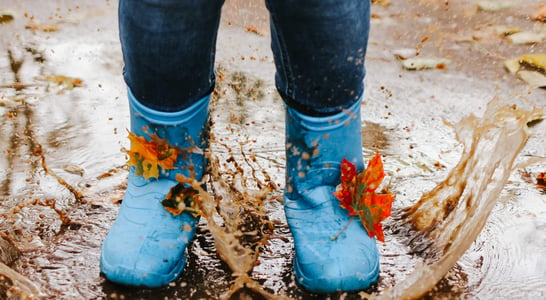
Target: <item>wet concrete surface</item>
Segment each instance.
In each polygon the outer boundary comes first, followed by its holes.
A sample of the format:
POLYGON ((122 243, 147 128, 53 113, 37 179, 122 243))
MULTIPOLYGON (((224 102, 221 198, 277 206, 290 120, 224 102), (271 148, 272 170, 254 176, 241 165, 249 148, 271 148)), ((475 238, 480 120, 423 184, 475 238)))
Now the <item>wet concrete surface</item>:
MULTIPOLYGON (((115 1, 26 1, 2 0, 0 13, 14 17, 0 26, 0 227, 2 231, 2 260, 39 289, 45 299, 217 299, 230 289, 232 277, 228 266, 217 257, 210 233, 202 222, 190 248, 188 263, 182 276, 169 287, 153 290, 121 287, 106 281, 99 273, 100 245, 116 215, 119 201, 123 194, 126 173, 124 147, 128 147, 128 111, 121 71, 123 65, 117 33, 116 6, 115 1)), ((454 123, 471 114, 483 115, 487 103, 496 96, 520 107, 546 107, 546 90, 531 87, 503 69, 503 60, 529 53, 546 52, 546 42, 518 46, 484 29, 496 25, 517 26, 525 30, 537 30, 542 24, 530 20, 540 1, 515 2, 513 7, 497 12, 477 11, 475 1, 393 0, 389 6, 374 5, 370 42, 367 59, 367 89, 363 107, 365 155, 367 160, 377 150, 383 154, 391 191, 396 195, 395 208, 411 206, 438 182, 456 165, 462 150, 448 122, 454 123), (393 53, 406 48, 417 50, 420 56, 448 58, 451 62, 442 68, 420 71, 405 71, 393 53)), ((274 68, 269 43, 267 11, 261 1, 236 0, 226 2, 217 47, 217 64, 221 74, 217 89, 219 96, 213 110, 216 139, 233 146, 245 141, 242 151, 255 153, 260 167, 268 173, 277 187, 267 204, 268 215, 275 223, 276 237, 261 251, 260 262, 250 275, 273 294, 304 299, 325 297, 307 293, 295 284, 291 264, 292 254, 291 237, 284 220, 280 199, 284 182, 284 131, 282 103, 274 88, 274 68)), ((542 161, 514 171, 483 231, 467 252, 427 298, 504 298, 525 299, 546 297, 546 193, 535 185, 538 174, 546 171, 546 163, 542 161)), ((421 260, 395 235, 397 222, 386 223, 387 243, 379 245, 382 256, 380 282, 368 291, 378 293, 402 280, 421 260)), ((530 128, 531 136, 519 157, 521 161, 531 158, 546 158, 546 122, 535 122, 530 128)), ((364 297, 363 293, 328 295, 331 299, 364 297)), ((227 151, 218 144, 212 147, 221 157, 227 151)), ((234 298, 246 298, 244 291, 234 298)), ((244 165, 242 155, 235 156, 244 165)))

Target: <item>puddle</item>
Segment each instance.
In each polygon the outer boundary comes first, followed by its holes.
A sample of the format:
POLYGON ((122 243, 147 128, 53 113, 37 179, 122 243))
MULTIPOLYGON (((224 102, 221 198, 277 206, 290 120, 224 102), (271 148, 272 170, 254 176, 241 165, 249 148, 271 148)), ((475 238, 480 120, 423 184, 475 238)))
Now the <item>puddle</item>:
MULTIPOLYGON (((20 298, 33 294, 45 299, 215 299, 231 295, 232 299, 265 299, 281 297, 300 299, 326 298, 306 292, 296 284, 292 271, 293 247, 281 204, 284 181, 284 111, 274 87, 272 57, 263 18, 247 13, 251 11, 264 12, 240 0, 227 7, 232 15, 242 6, 245 19, 229 17, 222 23, 218 51, 218 83, 212 116, 214 122, 211 154, 218 159, 210 176, 209 194, 223 197, 222 211, 211 205, 212 219, 202 218, 190 248, 184 274, 168 287, 153 290, 122 287, 106 281, 99 273, 100 245, 116 215, 125 186, 127 170, 122 149, 127 146, 128 110, 120 72, 122 65, 117 37, 115 4, 105 0, 94 4, 49 2, 30 7, 28 1, 8 1, 13 20, 0 26, 20 36, 0 34, 0 85, 13 85, 0 88, 0 154, 0 244, 4 281, 0 281, 0 294, 20 298), (55 74, 82 79, 82 86, 67 89, 36 79, 55 74), (25 12, 45 24, 59 23, 57 32, 27 31, 25 12), (216 222, 225 226, 239 246, 226 246, 216 222), (232 216, 244 221, 245 228, 227 221, 232 216), (254 24, 261 34, 244 28, 254 24), (236 210, 244 202, 247 210, 236 210), (236 236, 241 230, 251 234, 236 236)), ((389 187, 396 196, 394 215, 385 223, 386 243, 380 244, 381 272, 378 284, 363 292, 331 294, 328 299, 395 298, 540 298, 546 296, 546 221, 546 192, 536 186, 536 177, 546 170, 546 162, 524 165, 528 161, 545 157, 545 122, 530 122, 529 137, 525 144, 527 123, 539 115, 532 109, 546 107, 544 91, 518 92, 484 79, 489 69, 476 79, 452 69, 418 73, 403 71, 393 56, 384 50, 396 38, 378 39, 397 24, 383 21, 371 35, 366 97, 363 104, 365 161, 378 151, 383 154, 389 187), (487 105, 496 94, 501 98, 487 105)), ((417 17, 390 15, 391 20, 399 20, 398 31, 417 17)), ((422 51, 431 51, 427 43, 422 51)), ((410 35, 404 42, 412 44, 410 35)))

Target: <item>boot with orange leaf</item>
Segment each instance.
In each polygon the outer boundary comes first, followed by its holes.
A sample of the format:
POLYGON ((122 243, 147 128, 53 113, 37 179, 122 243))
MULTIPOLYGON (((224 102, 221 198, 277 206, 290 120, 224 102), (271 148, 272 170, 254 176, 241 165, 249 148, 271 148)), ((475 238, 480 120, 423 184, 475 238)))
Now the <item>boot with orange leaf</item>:
POLYGON ((126 192, 117 217, 103 243, 100 264, 102 273, 111 281, 125 285, 155 287, 164 286, 178 277, 183 270, 186 260, 186 247, 194 235, 197 218, 188 212, 173 213, 166 210, 162 203, 171 188, 177 184, 175 178, 178 173, 201 180, 206 162, 204 155, 207 142, 205 136, 209 110, 209 96, 203 98, 188 108, 178 112, 162 112, 151 109, 141 104, 129 91, 129 99, 131 118, 131 131, 129 135, 131 146, 129 163, 130 167, 126 192))
POLYGON ((380 156, 376 156, 370 163, 365 171, 362 152, 361 121, 360 109, 361 101, 357 101, 352 107, 332 116, 322 117, 307 116, 290 107, 286 108, 286 139, 287 175, 284 202, 286 217, 294 239, 295 249, 294 269, 297 282, 309 291, 321 293, 361 290, 369 287, 378 280, 379 270, 379 254, 374 236, 383 241, 383 233, 379 222, 388 216, 393 199, 392 195, 377 195, 374 191, 384 177, 380 156))

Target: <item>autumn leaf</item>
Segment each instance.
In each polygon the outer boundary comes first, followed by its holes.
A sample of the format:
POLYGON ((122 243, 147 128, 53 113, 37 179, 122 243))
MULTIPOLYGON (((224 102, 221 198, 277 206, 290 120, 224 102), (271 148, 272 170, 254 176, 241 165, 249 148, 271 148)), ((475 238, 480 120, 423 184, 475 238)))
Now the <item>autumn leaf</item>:
POLYGON ((516 58, 509 59, 504 62, 504 66, 508 71, 532 86, 539 87, 546 87, 546 53, 532 53, 530 54, 526 54, 516 58))
POLYGON ((68 164, 63 167, 64 171, 65 171, 69 173, 81 176, 83 176, 85 171, 84 170, 82 167, 72 164, 68 164))
POLYGON ((74 89, 74 88, 83 86, 83 80, 79 78, 72 77, 61 75, 51 75, 43 77, 37 77, 36 79, 41 81, 45 81, 48 83, 47 90, 49 91, 53 88, 58 89, 57 94, 61 94, 65 91, 74 89))
POLYGON ((5 24, 10 22, 14 20, 14 18, 12 14, 8 13, 0 13, 0 24, 5 24))
POLYGON ((82 79, 61 75, 51 75, 45 77, 45 80, 55 84, 63 87, 63 90, 70 90, 74 88, 75 87, 81 87, 83 83, 82 79))
POLYGON ((127 151, 129 157, 128 165, 135 167, 135 175, 142 176, 146 179, 159 177, 159 167, 166 170, 175 169, 174 163, 177 161, 177 151, 173 148, 165 141, 157 137, 149 141, 142 136, 138 136, 133 133, 129 132, 129 138, 131 142, 131 149, 127 151))
POLYGON ((177 184, 171 189, 162 202, 163 207, 174 216, 180 215, 182 212, 187 211, 191 213, 195 216, 201 214, 197 208, 197 204, 193 201, 193 197, 195 197, 199 192, 191 187, 186 187, 182 184, 177 184))
POLYGON ((416 71, 428 69, 446 69, 448 64, 452 63, 450 60, 442 58, 427 58, 415 57, 413 58, 409 58, 402 61, 402 66, 406 69, 412 71, 416 71))
POLYGON ((349 210, 349 215, 356 215, 356 212, 353 207, 353 199, 352 194, 354 183, 354 179, 356 176, 356 167, 352 164, 347 162, 344 158, 341 165, 341 189, 339 186, 334 194, 341 202, 340 206, 345 209, 349 210))
POLYGON ((531 54, 527 54, 520 57, 520 62, 521 64, 525 64, 540 70, 544 72, 546 72, 546 53, 535 53, 531 54))
POLYGON ((58 26, 55 24, 50 25, 38 24, 32 20, 24 27, 33 31, 53 32, 58 30, 58 26))
POLYGON ((341 170, 341 182, 334 194, 337 199, 341 201, 340 206, 348 211, 349 216, 358 216, 361 222, 366 229, 370 237, 376 236, 378 240, 384 242, 384 234, 381 223, 383 221, 391 215, 391 207, 395 197, 391 194, 378 194, 374 192, 381 184, 385 175, 380 155, 378 152, 369 162, 366 170, 357 174, 355 165, 343 158, 340 168, 341 170))

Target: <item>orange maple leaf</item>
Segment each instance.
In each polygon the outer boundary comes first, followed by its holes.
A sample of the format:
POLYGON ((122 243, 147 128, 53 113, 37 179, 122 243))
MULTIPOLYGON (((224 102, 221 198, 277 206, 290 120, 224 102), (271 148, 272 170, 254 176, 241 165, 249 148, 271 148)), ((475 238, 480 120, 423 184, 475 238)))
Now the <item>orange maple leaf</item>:
POLYGON ((367 231, 370 237, 376 236, 378 240, 384 242, 384 235, 381 222, 391 215, 391 207, 395 197, 391 194, 378 194, 374 192, 381 184, 385 176, 380 154, 378 152, 369 162, 367 167, 364 171, 357 174, 355 166, 344 158, 340 166, 341 172, 341 182, 334 194, 340 202, 341 207, 348 210, 349 215, 359 217, 361 222, 367 231))
POLYGON ((166 170, 171 169, 175 169, 174 163, 176 162, 178 155, 176 149, 170 147, 166 141, 159 143, 162 139, 156 138, 151 141, 146 140, 143 136, 138 136, 133 133, 129 132, 129 138, 131 142, 131 150, 127 151, 129 157, 128 166, 135 166, 135 175, 142 176, 146 179, 159 177, 159 167, 160 167, 166 170))

